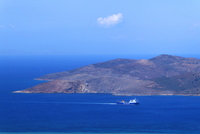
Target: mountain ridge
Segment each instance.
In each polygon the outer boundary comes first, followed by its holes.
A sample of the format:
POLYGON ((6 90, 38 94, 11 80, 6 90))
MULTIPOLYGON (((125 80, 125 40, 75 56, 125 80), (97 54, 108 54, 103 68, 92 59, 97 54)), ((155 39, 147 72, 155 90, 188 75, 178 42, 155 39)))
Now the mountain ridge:
POLYGON ((109 93, 115 95, 200 95, 200 59, 192 58, 186 58, 178 56, 168 55, 164 54, 152 58, 147 60, 145 59, 136 60, 134 59, 122 59, 120 58, 104 62, 97 63, 85 66, 71 70, 67 71, 54 73, 45 75, 35 79, 37 80, 47 80, 49 81, 24 90, 18 91, 13 92, 16 93, 109 93))

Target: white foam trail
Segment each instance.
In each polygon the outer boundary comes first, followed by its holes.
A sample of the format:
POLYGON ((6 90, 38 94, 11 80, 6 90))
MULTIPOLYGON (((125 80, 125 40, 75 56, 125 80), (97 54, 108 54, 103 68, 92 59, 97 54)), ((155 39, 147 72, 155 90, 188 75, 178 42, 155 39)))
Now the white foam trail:
POLYGON ((91 104, 104 105, 115 105, 117 103, 100 103, 86 102, 67 102, 65 103, 74 104, 91 104))
POLYGON ((100 103, 86 102, 51 102, 37 101, 0 101, 1 102, 5 102, 9 103, 7 102, 14 103, 55 103, 62 104, 60 103, 67 104, 85 104, 92 105, 90 104, 96 105, 94 104, 99 105, 116 105, 116 103, 100 103))
POLYGON ((96 103, 94 104, 98 104, 111 105, 116 105, 116 103, 96 103))

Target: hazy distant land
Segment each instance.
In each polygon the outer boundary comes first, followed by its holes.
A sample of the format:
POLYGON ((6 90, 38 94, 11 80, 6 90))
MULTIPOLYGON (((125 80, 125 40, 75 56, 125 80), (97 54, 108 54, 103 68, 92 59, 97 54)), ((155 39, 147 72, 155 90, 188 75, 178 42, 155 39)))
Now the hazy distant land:
POLYGON ((167 55, 162 55, 155 57, 148 60, 143 59, 139 60, 131 59, 116 59, 105 62, 98 63, 63 72, 54 73, 45 75, 35 79, 38 80, 48 80, 48 82, 43 83, 30 88, 23 90, 13 92, 16 93, 109 93, 115 95, 196 95, 194 96, 200 95, 200 59, 192 58, 186 58, 177 56, 167 55))

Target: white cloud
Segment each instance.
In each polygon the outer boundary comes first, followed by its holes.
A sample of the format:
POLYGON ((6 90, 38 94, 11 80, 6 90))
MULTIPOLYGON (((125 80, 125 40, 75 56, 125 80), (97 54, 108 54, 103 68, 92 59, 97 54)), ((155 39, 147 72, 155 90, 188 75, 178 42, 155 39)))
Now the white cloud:
POLYGON ((97 19, 97 23, 101 26, 106 27, 110 27, 114 26, 119 23, 123 21, 123 15, 120 13, 116 14, 114 14, 105 18, 99 18, 97 19))

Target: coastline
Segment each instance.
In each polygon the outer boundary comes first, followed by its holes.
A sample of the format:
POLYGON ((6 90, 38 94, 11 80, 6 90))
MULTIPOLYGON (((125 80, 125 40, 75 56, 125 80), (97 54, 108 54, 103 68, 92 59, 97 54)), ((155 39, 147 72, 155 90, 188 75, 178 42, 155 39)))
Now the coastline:
POLYGON ((11 93, 23 93, 27 94, 25 93, 32 94, 110 94, 114 96, 200 96, 200 94, 145 94, 141 95, 137 94, 119 94, 105 93, 93 93, 95 92, 87 93, 52 93, 38 92, 34 92, 23 90, 17 90, 19 91, 14 91, 11 93))

